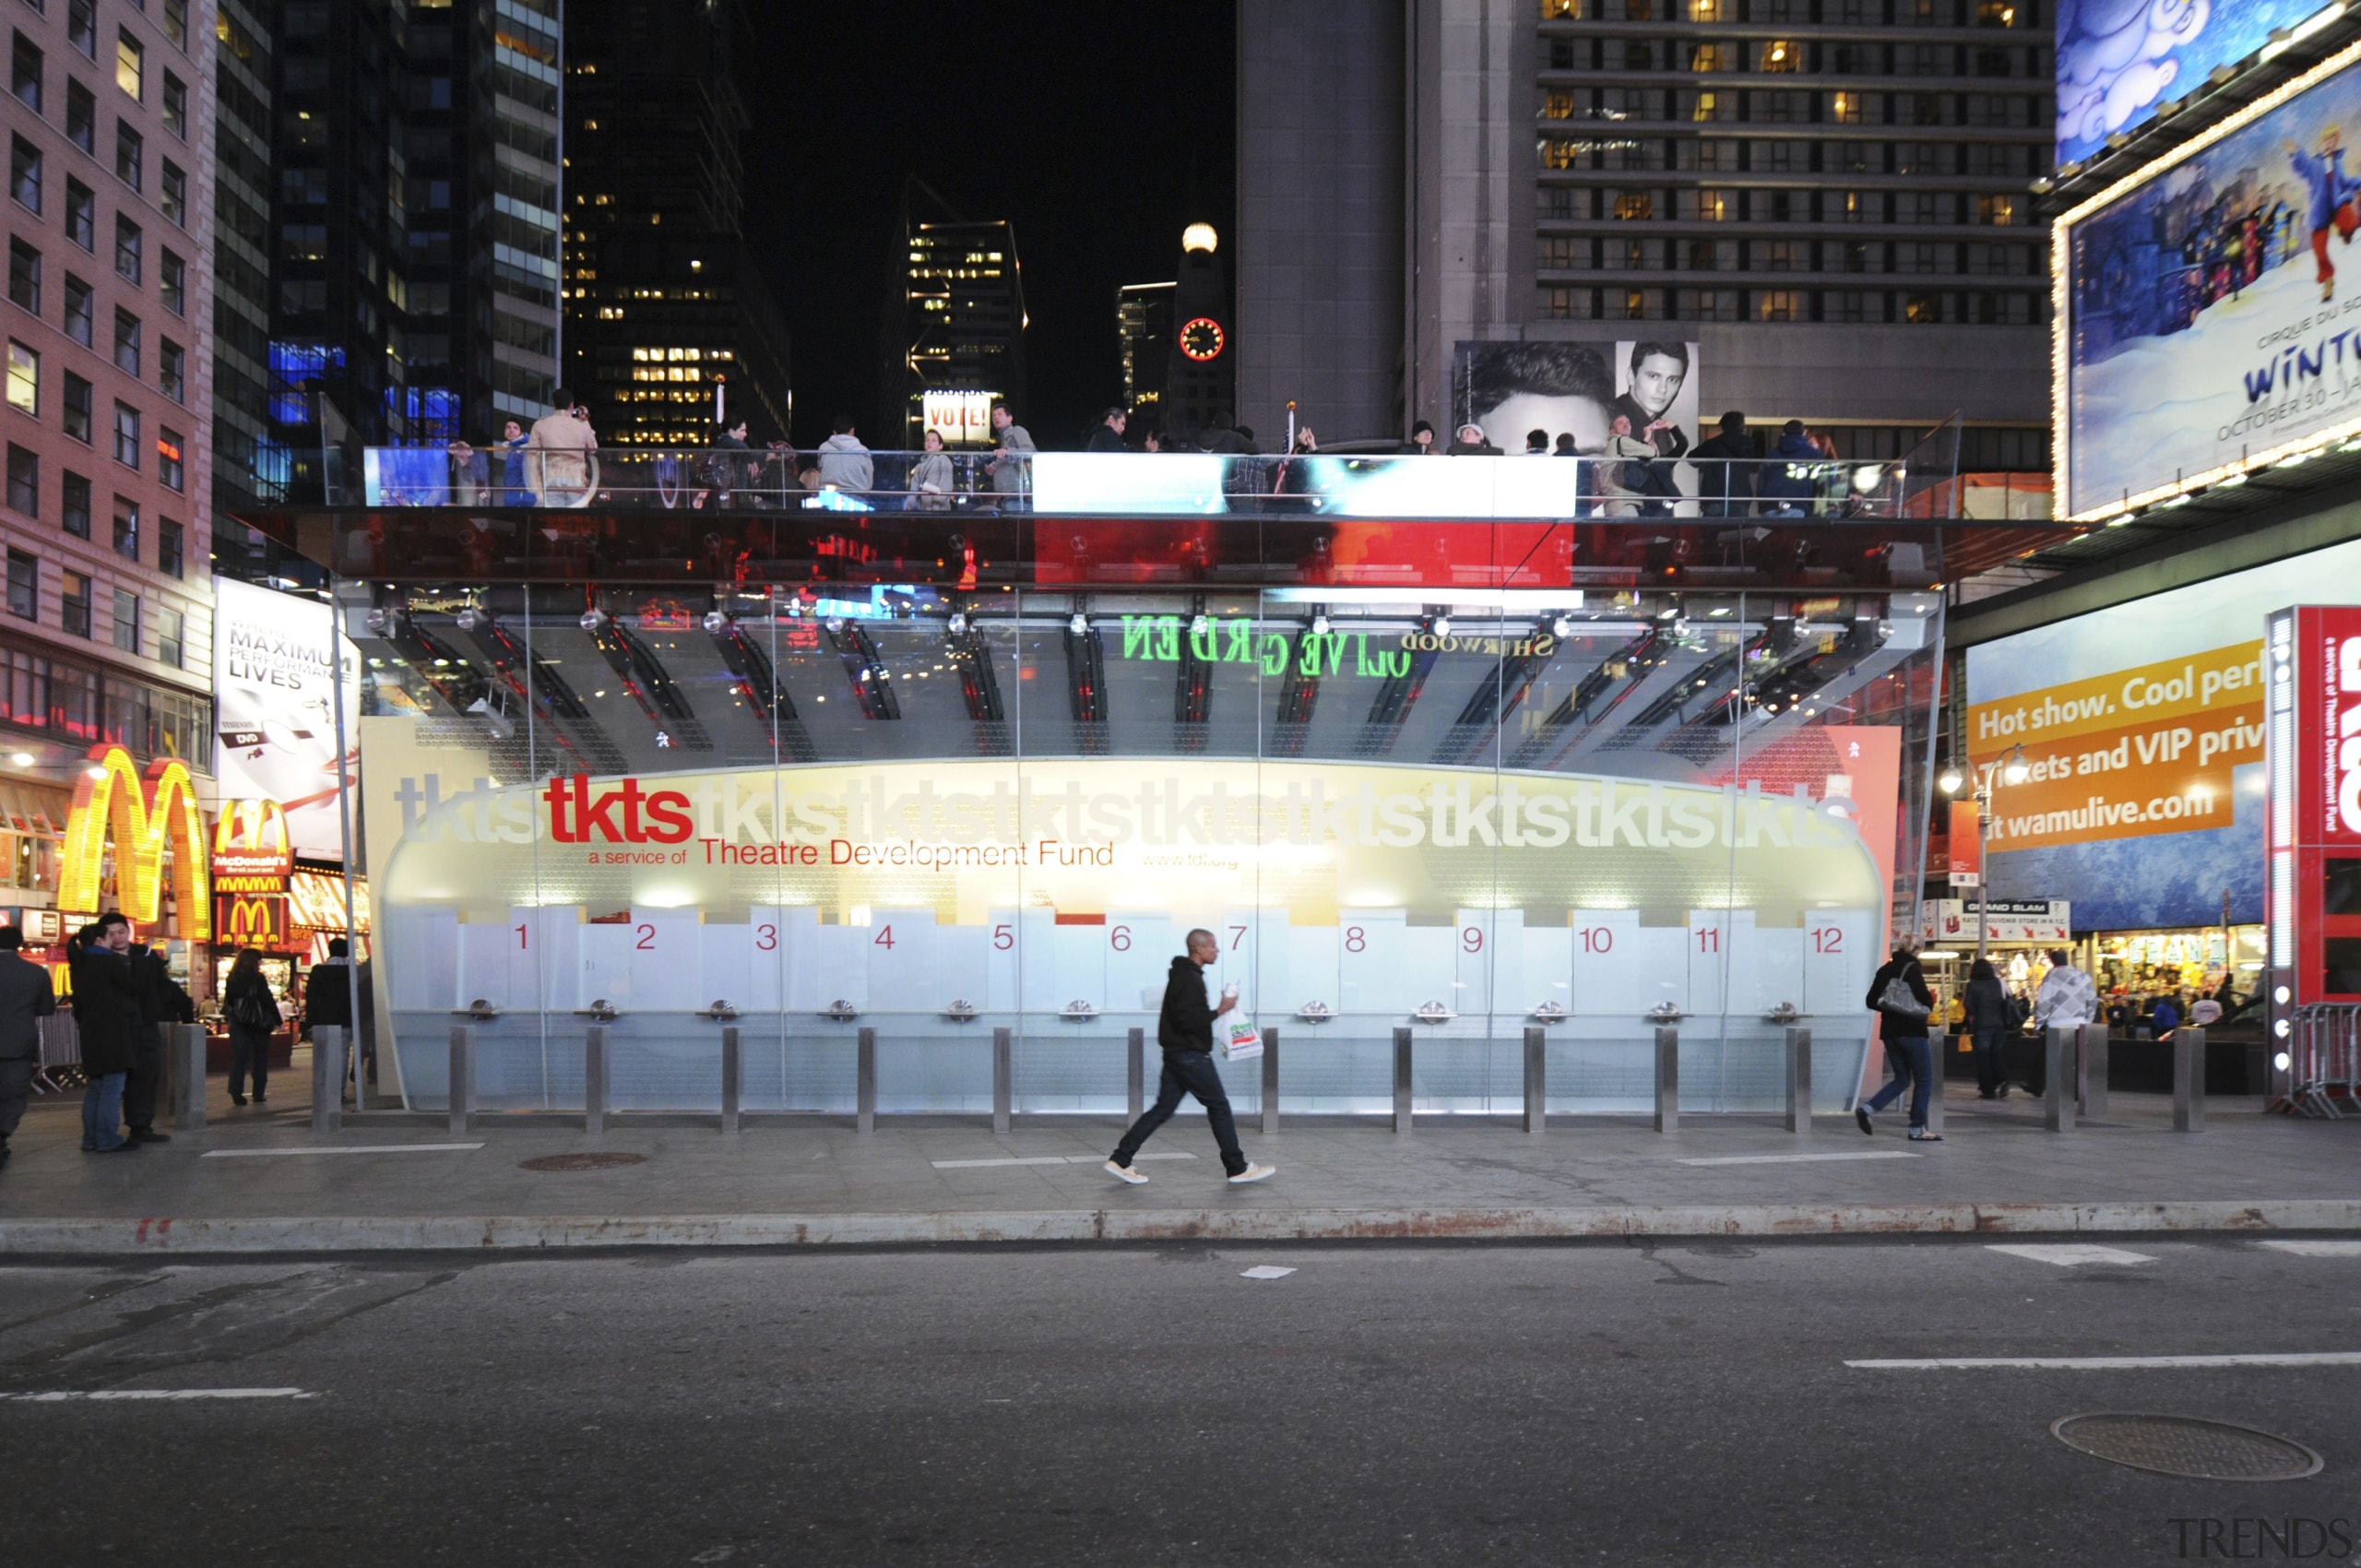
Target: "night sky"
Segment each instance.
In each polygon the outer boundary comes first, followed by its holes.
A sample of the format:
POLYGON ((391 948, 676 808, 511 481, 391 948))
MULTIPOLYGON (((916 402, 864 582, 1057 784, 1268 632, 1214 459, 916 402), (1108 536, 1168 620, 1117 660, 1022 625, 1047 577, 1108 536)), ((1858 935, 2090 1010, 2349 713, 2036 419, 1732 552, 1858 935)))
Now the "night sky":
POLYGON ((747 235, 791 327, 797 443, 816 444, 837 411, 854 413, 866 438, 878 427, 880 339, 888 248, 905 176, 915 172, 967 219, 1013 220, 1029 315, 1027 387, 1017 414, 1044 448, 1077 447, 1121 386, 1114 304, 1119 284, 1172 278, 1185 225, 1201 218, 1221 230, 1227 257, 1234 183, 1234 22, 1231 0, 980 5, 854 0, 821 6, 754 0, 736 73, 753 118, 744 144, 747 235))

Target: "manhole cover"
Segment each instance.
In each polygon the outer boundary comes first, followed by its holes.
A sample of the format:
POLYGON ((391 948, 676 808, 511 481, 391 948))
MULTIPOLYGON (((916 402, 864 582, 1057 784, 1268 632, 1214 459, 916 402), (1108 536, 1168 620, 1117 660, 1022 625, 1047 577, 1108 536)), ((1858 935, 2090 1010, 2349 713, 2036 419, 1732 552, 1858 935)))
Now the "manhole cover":
POLYGON ((2184 1478, 2242 1481, 2300 1479, 2319 1472, 2324 1465, 2320 1455, 2299 1443, 2256 1430, 2201 1419, 2167 1415, 2101 1412, 2070 1416, 2054 1422, 2050 1431, 2059 1441, 2082 1453, 2123 1466, 2184 1478))
POLYGON ((640 1154, 621 1152, 590 1152, 556 1155, 536 1158, 520 1162, 520 1169, 540 1172, 574 1171, 616 1168, 645 1162, 647 1157, 640 1154))

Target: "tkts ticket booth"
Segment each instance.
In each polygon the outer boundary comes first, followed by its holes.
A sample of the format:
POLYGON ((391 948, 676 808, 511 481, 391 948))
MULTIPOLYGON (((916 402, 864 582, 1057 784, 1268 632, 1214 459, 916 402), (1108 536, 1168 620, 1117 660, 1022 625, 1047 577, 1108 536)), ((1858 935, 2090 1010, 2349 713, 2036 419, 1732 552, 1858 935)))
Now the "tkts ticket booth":
POLYGON ((1890 944, 1897 868, 1922 865, 1943 597, 1897 579, 1890 540, 1940 573, 1960 526, 1886 517, 1874 535, 1808 518, 1775 538, 1671 519, 1498 518, 1520 470, 1472 457, 1437 481, 1465 509, 1418 518, 1458 546, 1429 563, 1345 555, 1333 516, 1232 509, 1193 520, 1181 545, 1152 507, 1052 517, 1054 484, 1024 514, 942 520, 928 514, 673 508, 618 457, 598 493, 568 510, 349 498, 305 515, 243 518, 333 568, 339 628, 357 647, 355 820, 374 911, 374 1012, 384 1087, 415 1111, 449 1106, 455 1033, 481 1113, 582 1115, 592 1051, 612 1111, 718 1112, 728 1039, 744 1113, 1125 1113, 1129 1032, 1152 1036, 1168 968, 1192 927, 1210 930, 1249 1017, 1283 1036, 1273 1057, 1219 1063, 1240 1112, 1390 1114, 1401 1078, 1418 1115, 1513 1116, 1524 1103, 1528 1029, 1541 1033, 1550 1112, 1649 1111, 1660 1029, 1676 1029, 1682 1109, 1761 1114, 1784 1104, 1788 1027, 1809 1028, 1815 1103, 1840 1110, 1879 1058, 1863 993, 1890 944), (1073 549, 1091 520, 1145 522, 1128 555, 1073 549))
POLYGON ((2271 615, 2268 625, 2266 879, 2267 974, 2274 1108, 2317 1114, 2349 1113, 2361 1099, 2361 607, 2294 607, 2271 615))

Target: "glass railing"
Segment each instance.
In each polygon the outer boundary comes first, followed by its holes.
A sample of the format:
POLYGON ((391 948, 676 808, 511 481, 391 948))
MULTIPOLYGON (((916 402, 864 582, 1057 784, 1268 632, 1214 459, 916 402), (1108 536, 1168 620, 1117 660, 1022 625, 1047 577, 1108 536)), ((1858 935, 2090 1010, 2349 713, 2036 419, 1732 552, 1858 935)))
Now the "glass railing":
POLYGON ((914 452, 852 450, 611 450, 477 448, 374 447, 362 453, 361 493, 337 499, 377 507, 556 508, 1153 517, 1303 516, 1368 520, 1721 517, 1782 519, 1896 517, 1909 511, 1906 465, 1893 461, 1850 462, 1817 454, 1755 460, 1575 457, 1567 459, 1479 456, 1446 458, 1306 453, 1289 455, 914 452))

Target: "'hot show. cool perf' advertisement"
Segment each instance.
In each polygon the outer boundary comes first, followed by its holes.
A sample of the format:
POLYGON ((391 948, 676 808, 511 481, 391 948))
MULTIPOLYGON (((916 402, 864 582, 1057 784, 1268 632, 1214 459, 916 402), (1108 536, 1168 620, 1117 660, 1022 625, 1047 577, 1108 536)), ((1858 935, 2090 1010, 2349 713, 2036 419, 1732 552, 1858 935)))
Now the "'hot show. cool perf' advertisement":
POLYGON ((2135 190, 2066 216, 2070 296, 2058 327, 2067 350, 2061 460, 2070 511, 2077 517, 2153 497, 2179 484, 2361 421, 2361 47, 2326 63, 2303 89, 2214 141, 2162 167, 2135 190))

